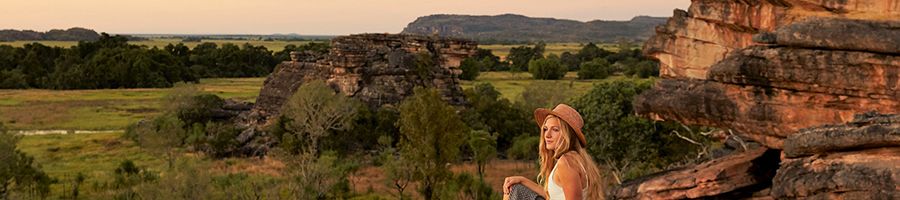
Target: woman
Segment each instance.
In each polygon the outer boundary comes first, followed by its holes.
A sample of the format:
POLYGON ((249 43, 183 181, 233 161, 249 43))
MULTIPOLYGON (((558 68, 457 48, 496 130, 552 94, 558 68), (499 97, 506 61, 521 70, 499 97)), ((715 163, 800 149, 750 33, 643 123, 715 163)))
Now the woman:
POLYGON ((517 198, 517 194, 534 192, 545 199, 554 200, 561 200, 604 199, 604 184, 601 180, 599 168, 585 150, 587 142, 582 131, 583 121, 580 114, 570 106, 564 104, 560 104, 552 110, 540 108, 534 112, 535 121, 541 129, 539 149, 540 161, 540 171, 537 178, 541 185, 524 177, 519 176, 507 177, 503 185, 504 193, 504 199, 517 198), (518 191, 526 188, 531 191, 518 191))

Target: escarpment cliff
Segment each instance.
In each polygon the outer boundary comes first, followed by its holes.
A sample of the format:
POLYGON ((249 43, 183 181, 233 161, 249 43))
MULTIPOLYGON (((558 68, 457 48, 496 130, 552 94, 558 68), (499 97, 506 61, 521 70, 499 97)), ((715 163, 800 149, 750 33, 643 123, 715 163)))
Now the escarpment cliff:
MULTIPOLYGON (((778 174, 772 174, 764 170, 749 171, 729 166, 715 171, 719 175, 702 177, 678 175, 688 172, 670 172, 625 184, 612 195, 616 198, 661 198, 666 199, 699 198, 796 198, 898 199, 898 183, 900 141, 896 139, 898 132, 896 114, 900 114, 900 0, 694 0, 687 11, 677 10, 665 25, 657 27, 657 35, 648 40, 643 53, 660 61, 661 80, 650 90, 639 96, 633 103, 638 114, 659 120, 673 120, 688 124, 716 127, 760 144, 770 151, 782 151, 779 159, 764 159, 775 163, 750 162, 744 165, 776 167, 778 174), (876 122, 860 113, 879 112, 876 122), (665 181, 682 184, 658 184, 665 181)), ((684 169, 689 172, 707 171, 724 166, 708 164, 729 161, 724 157, 684 169)), ((753 157, 755 150, 742 153, 753 157)))

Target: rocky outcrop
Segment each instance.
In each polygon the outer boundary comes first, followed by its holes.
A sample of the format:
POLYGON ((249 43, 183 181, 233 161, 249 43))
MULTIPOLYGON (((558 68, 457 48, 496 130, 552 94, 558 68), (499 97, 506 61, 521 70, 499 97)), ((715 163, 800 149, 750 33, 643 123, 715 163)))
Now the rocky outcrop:
MULTIPOLYGON (((660 174, 654 179, 640 180, 620 188, 616 194, 622 194, 634 185, 651 189, 638 189, 632 194, 613 197, 646 199, 653 197, 665 199, 700 198, 823 199, 898 199, 900 140, 898 136, 898 119, 896 114, 900 114, 900 0, 694 0, 688 11, 677 10, 667 24, 657 28, 657 34, 644 45, 644 53, 659 60, 662 79, 650 90, 637 97, 633 103, 638 114, 659 120, 673 120, 688 124, 717 127, 763 145, 772 151, 782 150, 779 162, 776 175, 768 180, 710 179, 703 184, 695 179, 707 177, 699 173, 686 177, 685 172, 700 172, 705 170, 738 171, 750 163, 716 167, 705 164, 690 166, 686 169, 660 174), (678 180, 695 184, 655 184, 653 180, 678 180), (858 115, 874 111, 882 114, 858 115), (720 187, 697 187, 701 185, 711 185, 720 187)), ((709 162, 725 162, 726 156, 709 162)))
POLYGON ((739 1, 695 0, 688 11, 677 11, 667 24, 657 28, 657 34, 644 45, 645 54, 660 60, 661 76, 667 80, 661 82, 651 91, 635 100, 636 112, 662 120, 674 120, 692 124, 728 128, 745 137, 755 139, 769 148, 780 149, 785 137, 806 127, 849 122, 854 114, 873 110, 885 113, 900 113, 900 35, 900 0, 875 1, 871 0, 823 1, 801 0, 745 0, 739 1))
POLYGON ((805 129, 786 138, 784 153, 786 158, 774 179, 771 195, 778 199, 797 198, 822 199, 900 199, 900 149, 900 115, 882 115, 871 113, 859 116, 856 120, 844 125, 831 125, 815 128, 805 129))
POLYGON ((248 123, 258 125, 266 125, 272 122, 273 117, 278 116, 285 101, 294 94, 299 86, 308 81, 317 79, 324 80, 338 92, 358 99, 372 107, 395 105, 411 94, 414 87, 421 86, 437 88, 448 102, 455 105, 465 104, 465 100, 457 76, 462 73, 459 67, 462 60, 474 54, 477 44, 471 41, 454 39, 400 34, 361 34, 332 38, 330 52, 324 56, 308 52, 292 53, 292 61, 280 63, 272 74, 268 76, 253 109, 244 117, 248 123))
POLYGON ((736 194, 741 195, 737 190, 751 194, 761 187, 749 187, 760 185, 766 186, 771 184, 771 180, 779 164, 779 151, 761 147, 757 148, 742 152, 733 154, 692 166, 681 169, 658 174, 625 183, 612 193, 613 199, 675 199, 698 198, 730 198, 736 194))

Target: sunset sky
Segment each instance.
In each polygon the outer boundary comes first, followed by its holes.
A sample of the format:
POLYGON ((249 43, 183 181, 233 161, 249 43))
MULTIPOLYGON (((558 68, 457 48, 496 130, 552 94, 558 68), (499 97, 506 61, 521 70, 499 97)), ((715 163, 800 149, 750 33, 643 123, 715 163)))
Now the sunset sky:
POLYGON ((445 0, 441 1, 427 0, 276 0, 2 0, 0 7, 0 29, 23 29, 41 31, 74 27, 90 28, 99 32, 122 33, 230 34, 258 34, 295 33, 307 35, 338 35, 367 32, 374 33, 397 33, 418 17, 433 14, 457 14, 492 15, 512 13, 535 17, 547 17, 588 21, 597 19, 610 20, 627 20, 638 15, 670 17, 674 8, 686 9, 691 0, 562 0, 558 1, 540 0, 445 0))

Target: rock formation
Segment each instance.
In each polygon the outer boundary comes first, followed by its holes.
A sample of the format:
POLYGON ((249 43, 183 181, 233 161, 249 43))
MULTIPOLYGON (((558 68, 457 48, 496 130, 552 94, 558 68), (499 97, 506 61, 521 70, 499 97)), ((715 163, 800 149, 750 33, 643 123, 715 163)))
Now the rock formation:
POLYGON ((900 115, 881 115, 872 113, 858 115, 856 119, 845 125, 831 125, 803 130, 786 138, 784 153, 786 158, 774 179, 771 196, 778 199, 795 198, 826 199, 900 199, 900 129, 900 115))
POLYGON ((466 102, 457 78, 461 71, 458 67, 464 58, 474 55, 477 45, 474 41, 403 34, 359 34, 333 38, 328 55, 322 55, 309 51, 291 53, 291 61, 280 63, 266 79, 254 105, 249 109, 244 106, 225 110, 242 112, 234 120, 239 128, 244 131, 235 139, 241 147, 234 153, 242 155, 263 155, 278 141, 265 131, 266 127, 275 122, 288 98, 293 95, 302 84, 314 80, 324 80, 337 92, 360 100, 371 107, 394 106, 412 94, 414 88, 420 86, 435 88, 441 92, 443 99, 454 105, 462 105, 466 102))
POLYGON ((771 148, 781 148, 783 138, 806 127, 851 121, 854 114, 874 110, 886 113, 900 113, 900 52, 900 0, 818 1, 798 0, 712 1, 694 1, 688 12, 677 10, 666 26, 657 27, 658 34, 645 44, 645 53, 660 60, 661 76, 665 78, 656 88, 635 102, 637 112, 656 118, 681 121, 687 123, 729 128, 746 137, 754 139, 771 148))
MULTIPOLYGON (((624 186, 614 193, 614 198, 633 198, 658 197, 675 199, 692 198, 743 197, 779 198, 898 199, 898 147, 896 117, 884 117, 874 120, 857 117, 860 113, 874 111, 884 114, 900 114, 900 0, 694 0, 688 11, 677 10, 667 24, 657 28, 657 34, 644 45, 644 53, 659 60, 662 80, 634 101, 635 110, 639 114, 659 120, 673 120, 688 124, 718 127, 759 143, 774 151, 784 149, 777 175, 765 181, 750 179, 740 183, 726 177, 741 177, 733 174, 723 175, 726 179, 709 181, 679 178, 683 172, 671 172, 624 186), (676 180, 694 182, 693 186, 651 184, 653 180, 676 180), (828 125, 825 129, 808 129, 828 125), (743 187, 724 187, 738 184, 743 187), (710 184, 717 187, 699 187, 710 184)), ((705 163, 688 167, 687 171, 716 170, 716 165, 705 163)), ((739 169, 744 165, 735 165, 719 171, 747 173, 739 169)), ((713 163, 726 161, 727 157, 708 161, 713 163)))
POLYGON ((292 61, 281 62, 266 80, 254 107, 247 117, 253 124, 264 125, 271 122, 272 117, 277 116, 283 104, 297 89, 302 83, 316 79, 325 80, 340 93, 356 98, 373 107, 398 104, 404 97, 411 95, 415 86, 427 86, 439 89, 448 102, 455 105, 465 104, 465 100, 457 76, 462 73, 459 67, 462 60, 474 54, 477 45, 473 41, 402 34, 361 34, 333 38, 328 55, 317 55, 311 52, 298 52, 292 54, 292 61), (434 67, 416 67, 423 64, 434 67))

